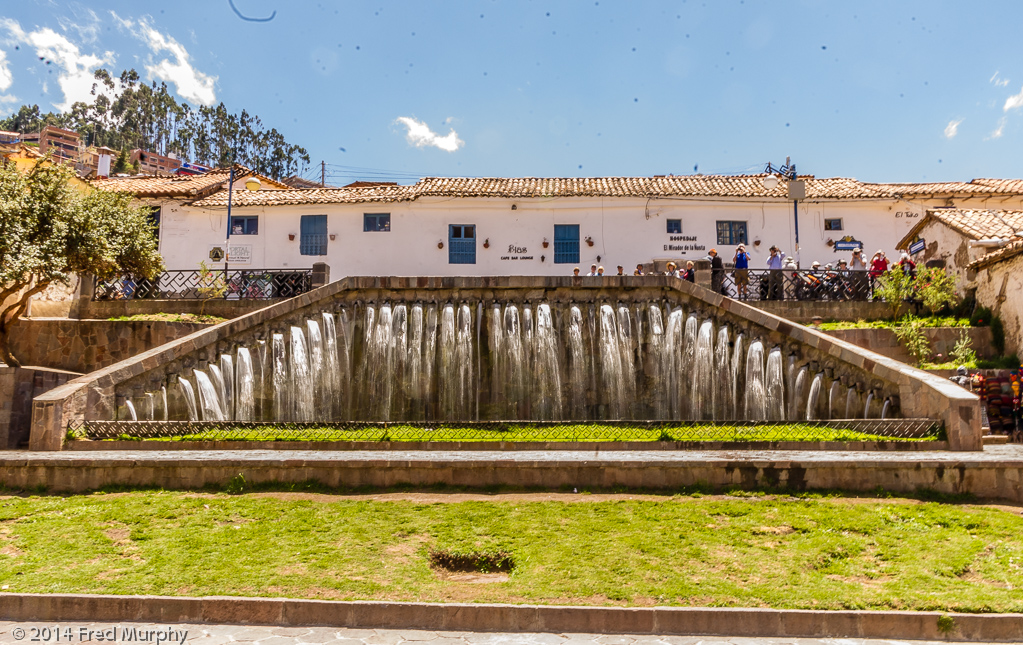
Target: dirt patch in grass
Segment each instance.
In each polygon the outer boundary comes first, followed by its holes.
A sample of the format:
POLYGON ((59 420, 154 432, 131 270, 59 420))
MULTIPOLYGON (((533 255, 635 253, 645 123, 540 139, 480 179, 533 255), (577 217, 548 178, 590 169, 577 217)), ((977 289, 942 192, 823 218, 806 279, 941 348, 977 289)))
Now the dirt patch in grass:
POLYGON ((506 582, 510 579, 510 574, 503 572, 485 573, 451 572, 444 570, 435 570, 435 574, 437 578, 445 581, 472 584, 488 584, 506 582))

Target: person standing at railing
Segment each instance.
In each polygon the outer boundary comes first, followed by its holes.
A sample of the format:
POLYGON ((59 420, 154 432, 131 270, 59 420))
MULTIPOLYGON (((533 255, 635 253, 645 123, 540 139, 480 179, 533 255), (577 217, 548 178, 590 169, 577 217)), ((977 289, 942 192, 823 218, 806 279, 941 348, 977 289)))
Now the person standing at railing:
POLYGON ((888 261, 883 250, 878 250, 871 259, 869 273, 871 288, 872 290, 878 278, 888 270, 888 261))
POLYGON ((767 260, 767 267, 770 272, 768 276, 768 298, 774 300, 781 300, 783 297, 783 282, 784 278, 782 270, 785 257, 785 253, 780 251, 777 246, 772 245, 769 250, 771 254, 767 260))
POLYGON ((634 272, 634 276, 642 276, 644 275, 643 266, 642 264, 637 264, 636 268, 634 272))
POLYGON ((712 290, 716 293, 728 296, 728 292, 724 285, 724 268, 723 261, 719 256, 716 249, 712 248, 709 252, 707 258, 711 263, 711 273, 712 290))
POLYGON ((744 244, 739 244, 736 249, 733 259, 734 270, 733 275, 737 291, 737 295, 740 300, 748 299, 749 269, 749 264, 750 256, 746 251, 744 244))
POLYGON ((695 283, 695 272, 694 265, 693 261, 687 261, 686 268, 681 274, 681 278, 692 283, 695 283))
POLYGON ((862 254, 862 249, 858 248, 853 250, 849 267, 851 271, 851 281, 855 299, 866 299, 869 291, 867 280, 867 267, 862 254))

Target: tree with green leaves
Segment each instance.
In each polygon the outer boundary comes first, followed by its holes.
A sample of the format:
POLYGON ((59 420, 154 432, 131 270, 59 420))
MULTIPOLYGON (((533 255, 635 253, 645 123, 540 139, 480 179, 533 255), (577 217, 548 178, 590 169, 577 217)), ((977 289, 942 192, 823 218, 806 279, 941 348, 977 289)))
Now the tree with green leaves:
POLYGON ((903 304, 914 296, 914 281, 912 276, 898 268, 894 268, 886 271, 876 279, 873 291, 875 299, 879 298, 885 301, 890 308, 892 319, 896 319, 903 304))
POLYGON ((153 279, 164 267, 146 210, 132 204, 132 196, 96 190, 84 193, 73 185, 74 173, 62 164, 52 164, 44 157, 26 174, 19 172, 14 164, 0 165, 0 360, 12 366, 20 365, 9 345, 10 326, 25 312, 30 298, 53 284, 70 285, 75 275, 94 275, 102 279, 125 272, 141 278, 153 279))
POLYGON ((934 315, 944 307, 954 305, 959 301, 956 292, 956 287, 958 279, 956 275, 941 268, 932 267, 922 269, 918 272, 915 282, 917 292, 924 305, 934 315))

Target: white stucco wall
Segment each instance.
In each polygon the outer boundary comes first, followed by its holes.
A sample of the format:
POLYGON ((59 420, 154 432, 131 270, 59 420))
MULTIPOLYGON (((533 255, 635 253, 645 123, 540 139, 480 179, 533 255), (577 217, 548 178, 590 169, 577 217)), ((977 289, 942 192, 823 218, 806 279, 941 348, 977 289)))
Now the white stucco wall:
MULTIPOLYGON (((537 199, 429 197, 412 202, 254 207, 235 207, 232 214, 259 216, 258 235, 232 235, 231 246, 248 246, 249 262, 231 261, 237 268, 307 268, 320 261, 330 264, 332 277, 353 275, 568 275, 575 264, 554 264, 554 224, 580 225, 580 266, 585 274, 591 263, 603 264, 610 275, 620 263, 629 275, 636 264, 669 259, 700 259, 714 246, 726 262, 730 262, 735 248, 717 244, 716 221, 747 221, 752 268, 764 268, 772 243, 794 255, 793 204, 788 201, 705 199, 655 199, 580 197, 537 199), (328 234, 336 235, 324 257, 304 256, 299 253, 301 215, 327 214, 328 234), (475 224, 477 228, 476 265, 448 264, 448 225, 475 224), (390 232, 363 232, 363 213, 391 213, 390 232), (675 239, 665 231, 667 219, 681 219, 683 239, 675 239), (587 236, 595 242, 592 247, 585 243, 587 236), (541 247, 545 237, 551 245, 541 247)), ((867 258, 880 247, 893 257, 896 244, 934 203, 897 200, 800 202, 799 221, 802 265, 807 268, 814 259, 824 263, 850 258, 849 251, 834 252, 827 242, 848 235, 862 242, 867 258), (842 218, 843 231, 824 231, 824 219, 842 218)), ((223 245, 226 231, 226 209, 206 210, 166 203, 161 223, 161 249, 169 269, 194 269, 213 245, 223 245)))
POLYGON ((995 311, 996 307, 1005 329, 1006 354, 1020 353, 1023 348, 1023 255, 1018 255, 1012 258, 999 262, 979 271, 976 279, 978 303, 995 311), (998 298, 1003 289, 1003 280, 1005 286, 1004 290, 1005 300, 999 304, 998 298))

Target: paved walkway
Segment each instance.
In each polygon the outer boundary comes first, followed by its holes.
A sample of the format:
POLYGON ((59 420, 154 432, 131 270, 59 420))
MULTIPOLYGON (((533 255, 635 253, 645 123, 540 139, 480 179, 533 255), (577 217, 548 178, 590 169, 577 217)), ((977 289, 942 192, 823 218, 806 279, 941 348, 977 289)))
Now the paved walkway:
POLYGON ((0 622, 0 643, 147 643, 185 643, 199 645, 218 645, 226 643, 257 643, 267 645, 331 644, 340 645, 397 645, 405 643, 427 643, 434 645, 518 644, 531 645, 696 645, 702 643, 710 645, 818 645, 872 645, 903 643, 907 645, 931 645, 939 641, 907 641, 848 639, 770 638, 683 636, 640 636, 584 634, 488 633, 371 629, 352 629, 317 627, 282 627, 264 626, 113 623, 26 623, 0 622), (60 640, 56 635, 59 627, 60 640))

